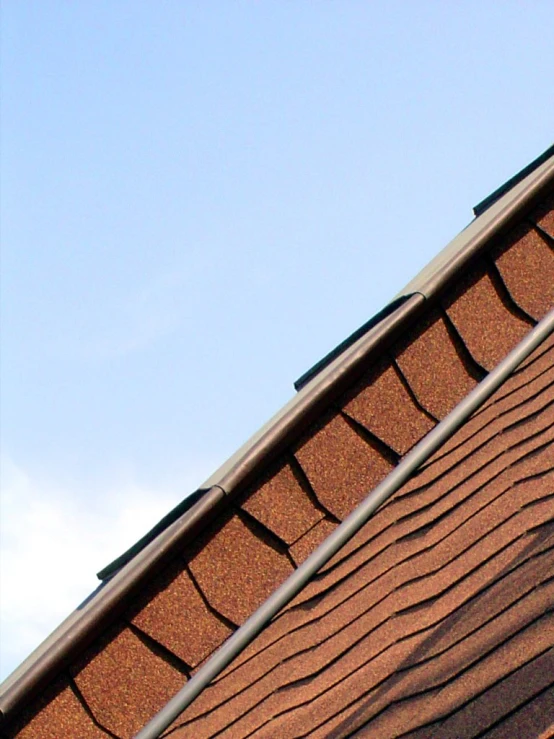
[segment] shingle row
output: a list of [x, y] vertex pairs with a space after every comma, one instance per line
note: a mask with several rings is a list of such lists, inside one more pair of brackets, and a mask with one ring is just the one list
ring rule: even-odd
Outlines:
[[[523, 664], [554, 645], [554, 628], [550, 621], [538, 621], [553, 603], [554, 539], [552, 508], [554, 502], [553, 407], [545, 392], [528, 402], [536, 409], [517, 427], [525, 433], [503, 439], [500, 431], [489, 443], [490, 455], [477, 470], [469, 469], [462, 458], [452, 467], [412, 493], [404, 491], [365, 528], [365, 542], [300, 595], [295, 602], [187, 712], [188, 723], [175, 733], [175, 737], [232, 736], [328, 736], [344, 736], [367, 725], [368, 736], [392, 736], [453, 715], [471, 698], [493, 688]], [[396, 509], [398, 519], [382, 529], [388, 508]], [[411, 506], [398, 517], [405, 498], [411, 498]], [[515, 706], [508, 704], [504, 713], [510, 713]]]
[[[187, 678], [387, 474], [401, 458], [505, 356], [554, 303], [554, 201], [551, 197], [531, 214], [530, 220], [495, 242], [415, 325], [368, 369], [365, 375], [327, 410], [259, 479], [234, 500], [232, 507], [148, 585], [117, 623], [77, 661], [55, 690], [56, 696], [18, 736], [31, 736], [48, 711], [50, 725], [63, 724], [69, 714], [83, 736], [130, 737], [160, 708]], [[267, 633], [238, 661], [239, 665], [267, 644], [263, 659], [283, 659], [280, 642], [270, 643], [277, 632], [300, 647], [309, 623], [310, 639], [317, 638], [319, 610], [311, 601], [351, 598], [348, 606], [335, 605], [329, 610], [354, 607], [372, 582], [371, 571], [394, 572], [394, 590], [403, 587], [428, 555], [418, 549], [456, 540], [449, 528], [462, 527], [465, 507], [482, 487], [490, 512], [494, 496], [503, 496], [516, 484], [504, 464], [524, 466], [528, 448], [542, 460], [541, 443], [547, 445], [544, 418], [551, 426], [552, 358], [543, 348], [504, 387], [410, 483], [323, 572]], [[192, 716], [211, 700], [209, 691], [196, 702]], [[244, 668], [247, 680], [261, 681], [258, 671]], [[295, 626], [298, 612], [312, 614], [302, 626]], [[522, 513], [516, 520], [532, 525], [532, 514]], [[367, 628], [352, 615], [354, 630]], [[337, 633], [343, 640], [346, 627], [342, 621]], [[462, 555], [454, 546], [452, 562]], [[475, 518], [487, 530], [487, 518]], [[37, 711], [38, 702], [22, 723]], [[495, 546], [494, 535], [486, 546]]]

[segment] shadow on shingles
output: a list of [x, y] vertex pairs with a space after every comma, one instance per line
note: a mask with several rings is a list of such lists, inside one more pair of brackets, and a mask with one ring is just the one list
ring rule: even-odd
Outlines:
[[[536, 530], [531, 542], [508, 564], [486, 588], [482, 590], [464, 607], [453, 613], [443, 621], [439, 627], [396, 668], [395, 672], [369, 695], [364, 704], [346, 718], [328, 734], [329, 739], [345, 739], [364, 729], [371, 730], [371, 722], [395, 704], [427, 691], [440, 691], [443, 687], [440, 682], [448, 683], [457, 679], [458, 676], [448, 677], [446, 671], [438, 669], [429, 674], [424, 669], [418, 686], [413, 684], [409, 694], [400, 699], [394, 696], [394, 690], [404, 678], [404, 673], [434, 658], [436, 645], [462, 620], [477, 612], [487, 611], [490, 606], [491, 592], [495, 584], [528, 557], [532, 557], [547, 548], [545, 543], [554, 541], [554, 533], [551, 521]], [[475, 648], [474, 653], [464, 661], [470, 668], [482, 655], [484, 659], [489, 652], [500, 645], [526, 623], [506, 628], [503, 634], [486, 644], [481, 643]], [[435, 717], [433, 727], [429, 726], [429, 736], [441, 737], [440, 728]], [[462, 636], [462, 641], [473, 632], [482, 628], [489, 619], [481, 619], [478, 626]], [[498, 615], [512, 606], [511, 602], [501, 608]], [[438, 653], [450, 649], [454, 644], [439, 649]], [[441, 723], [449, 716], [445, 715], [438, 719]], [[418, 726], [413, 724], [411, 731], [417, 730]], [[527, 591], [522, 597], [527, 597], [531, 591]], [[386, 701], [387, 694], [391, 695], [390, 701]]]
[[45, 689], [40, 697], [25, 707], [21, 714], [11, 721], [6, 721], [6, 725], [2, 725], [2, 732], [0, 735], [3, 739], [10, 739], [14, 738], [24, 729], [26, 725], [32, 722], [35, 718], [69, 686], [67, 674], [63, 674]]

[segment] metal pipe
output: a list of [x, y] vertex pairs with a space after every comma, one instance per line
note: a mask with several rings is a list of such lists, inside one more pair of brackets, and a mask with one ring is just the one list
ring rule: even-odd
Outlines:
[[554, 330], [554, 308], [527, 335], [513, 351], [491, 372], [428, 434], [402, 459], [397, 466], [333, 532], [248, 619], [137, 735], [134, 739], [157, 739], [166, 728], [181, 714], [213, 679], [242, 651], [282, 608], [288, 604], [302, 589], [309, 579], [351, 539], [385, 501], [393, 495], [418, 467], [432, 455], [490, 396], [531, 352], [545, 340]]

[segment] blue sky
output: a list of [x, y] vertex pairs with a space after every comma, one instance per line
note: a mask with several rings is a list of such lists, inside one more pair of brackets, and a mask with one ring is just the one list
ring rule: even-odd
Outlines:
[[470, 220], [472, 206], [552, 144], [554, 108], [550, 82], [554, 61], [554, 7], [550, 1], [447, 3], [429, 0], [364, 2], [110, 2], [5, 0], [2, 12], [1, 224], [2, 258], [1, 452], [2, 456], [1, 673], [5, 677], [95, 585], [94, 573], [199, 484], [293, 394], [292, 381], [384, 305]]

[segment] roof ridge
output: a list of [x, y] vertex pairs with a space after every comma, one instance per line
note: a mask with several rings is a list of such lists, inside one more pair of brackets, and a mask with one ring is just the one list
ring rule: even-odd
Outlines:
[[242, 652], [259, 633], [300, 591], [304, 586], [361, 528], [379, 507], [385, 503], [418, 468], [477, 410], [512, 373], [554, 330], [554, 309], [552, 309], [492, 371], [467, 395], [430, 431], [415, 446], [320, 545], [289, 576], [223, 644], [198, 670], [137, 735], [135, 739], [157, 739], [209, 684], [216, 677]]
[[544, 152], [497, 188], [490, 194], [473, 207], [474, 216], [479, 216], [495, 203], [500, 197], [514, 187], [526, 177], [533, 172], [548, 159], [554, 155], [554, 143], [544, 151]]
[[371, 325], [368, 331], [357, 338], [304, 386], [279, 413], [266, 424], [195, 492], [193, 504], [188, 497], [167, 515], [144, 537], [117, 561], [117, 566], [110, 570], [111, 579], [103, 583], [4, 683], [4, 692], [0, 700], [0, 709], [5, 715], [14, 713], [30, 693], [40, 688], [79, 651], [91, 642], [122, 603], [179, 550], [209, 524], [219, 512], [229, 505], [230, 498], [247, 485], [266, 463], [272, 460], [336, 397], [365, 371], [368, 359], [384, 349], [420, 316], [425, 307], [454, 276], [456, 272], [484, 248], [502, 230], [510, 226], [524, 210], [534, 205], [554, 179], [554, 159], [536, 169], [469, 226], [431, 264], [429, 270], [424, 272], [401, 293], [392, 310]]

